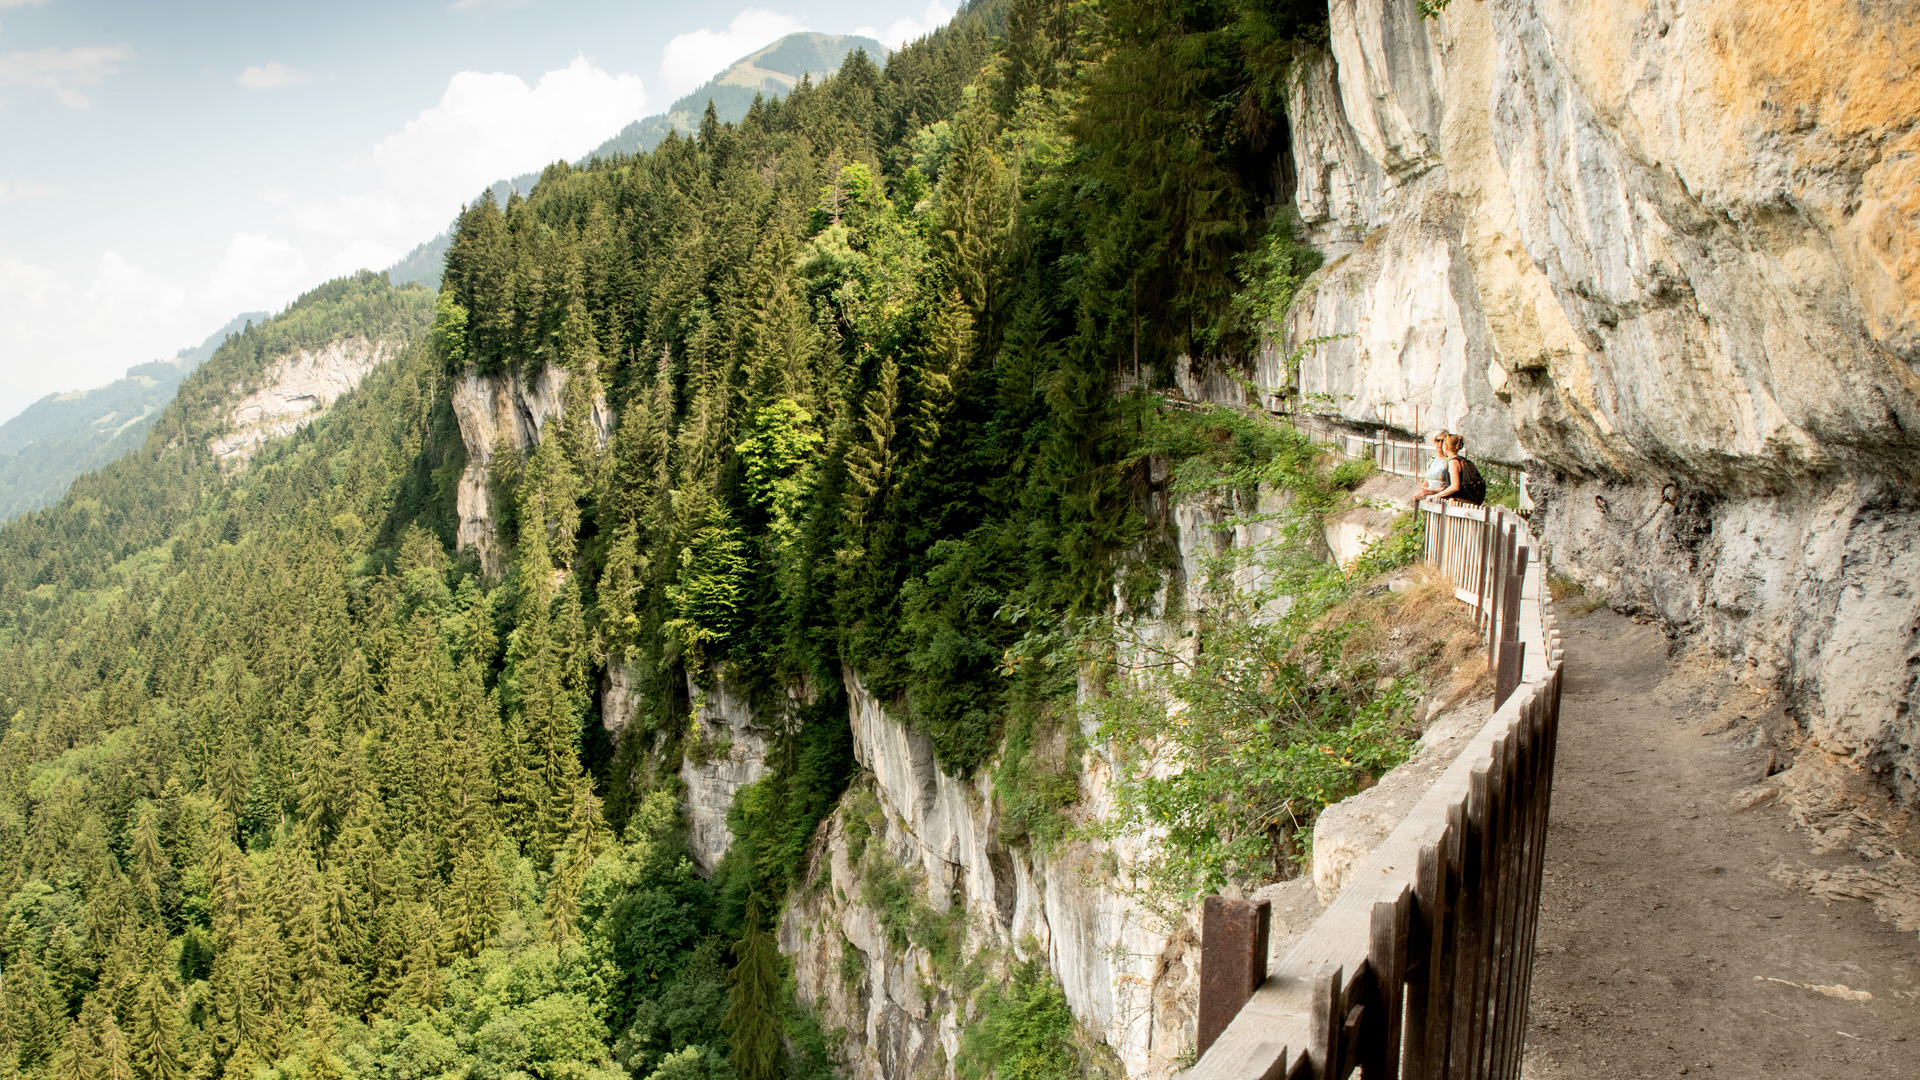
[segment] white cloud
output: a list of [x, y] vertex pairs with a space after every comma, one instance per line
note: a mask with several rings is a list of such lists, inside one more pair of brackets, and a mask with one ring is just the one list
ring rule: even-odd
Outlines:
[[99, 84], [105, 76], [115, 72], [119, 63], [132, 57], [132, 50], [122, 46], [87, 46], [65, 49], [50, 47], [0, 54], [0, 85], [12, 84], [51, 91], [60, 103], [70, 108], [88, 108], [90, 101], [76, 86]]
[[[346, 183], [329, 182], [333, 195], [309, 200], [282, 188], [261, 193], [265, 203], [278, 209], [279, 221], [268, 231], [231, 234], [218, 260], [195, 269], [157, 260], [148, 268], [109, 251], [83, 270], [57, 270], [10, 257], [0, 239], [0, 421], [44, 394], [107, 381], [127, 366], [198, 341], [240, 310], [280, 308], [323, 279], [365, 268], [381, 269], [446, 227], [460, 207], [492, 183], [580, 156], [646, 112], [648, 97], [638, 76], [609, 74], [582, 57], [531, 84], [511, 74], [462, 72], [451, 77], [441, 98], [350, 165]], [[0, 194], [29, 190], [32, 186], [0, 181]]]
[[305, 251], [293, 244], [266, 234], [254, 233], [235, 233], [195, 298], [196, 302], [214, 311], [232, 312], [257, 308], [278, 309], [292, 300], [304, 288], [315, 282]]
[[203, 275], [182, 274], [170, 263], [149, 270], [114, 251], [103, 252], [89, 269], [73, 276], [0, 253], [0, 340], [6, 341], [4, 391], [0, 393], [0, 420], [46, 394], [101, 384], [134, 363], [172, 354], [180, 346], [197, 342], [240, 310], [281, 308], [315, 279], [302, 253], [293, 246], [260, 234], [233, 234], [218, 262]]
[[440, 101], [373, 147], [366, 161], [377, 172], [377, 182], [367, 189], [313, 201], [290, 200], [282, 193], [267, 193], [268, 200], [287, 206], [287, 221], [302, 232], [391, 261], [446, 226], [459, 208], [492, 182], [539, 169], [556, 160], [576, 158], [646, 113], [648, 97], [638, 76], [612, 75], [579, 56], [566, 68], [548, 72], [532, 87], [515, 75], [466, 71], [452, 76]]
[[305, 75], [299, 70], [279, 61], [273, 61], [266, 64], [249, 66], [242, 71], [236, 80], [241, 86], [251, 89], [267, 89], [285, 86], [304, 81]]
[[48, 2], [48, 0], [0, 0], [0, 10], [24, 7], [37, 6], [41, 6]]
[[853, 34], [870, 37], [880, 41], [891, 49], [897, 49], [909, 42], [922, 37], [950, 21], [956, 12], [937, 0], [931, 0], [920, 19], [905, 17], [898, 19], [884, 31], [871, 27], [863, 27], [852, 30]]
[[661, 72], [666, 90], [676, 99], [694, 89], [744, 55], [804, 28], [793, 16], [761, 8], [749, 8], [740, 12], [725, 31], [702, 29], [676, 36], [664, 47]]
[[54, 190], [51, 186], [15, 179], [0, 178], [0, 203], [40, 198], [51, 195]]

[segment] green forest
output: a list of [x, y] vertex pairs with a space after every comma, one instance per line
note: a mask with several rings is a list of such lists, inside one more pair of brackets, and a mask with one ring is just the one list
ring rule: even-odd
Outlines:
[[[947, 773], [999, 770], [1011, 811], [1041, 844], [1075, 781], [1021, 762], [1034, 725], [1073, 695], [1073, 665], [1013, 662], [1044, 636], [1149, 600], [1177, 568], [1169, 507], [1180, 483], [1251, 484], [1284, 471], [1310, 511], [1355, 477], [1322, 476], [1299, 436], [1209, 411], [1168, 410], [1164, 392], [1189, 356], [1242, 364], [1318, 257], [1293, 241], [1283, 99], [1294, 62], [1324, 47], [1326, 7], [1305, 1], [983, 0], [879, 66], [855, 52], [834, 76], [637, 155], [548, 168], [529, 197], [482, 197], [460, 214], [438, 293], [366, 273], [327, 284], [227, 341], [184, 385], [138, 452], [78, 481], [64, 501], [0, 527], [0, 1077], [88, 1080], [675, 1080], [833, 1076], [839, 1042], [797, 998], [772, 932], [810, 839], [855, 776], [844, 674], [853, 670], [898, 719], [928, 734]], [[509, 568], [496, 578], [455, 545], [455, 482], [468, 462], [449, 399], [456, 379], [565, 369], [566, 404], [530, 454], [497, 456], [489, 480]], [[278, 354], [348, 335], [389, 336], [408, 344], [319, 421], [226, 470], [206, 450], [227, 405]], [[734, 844], [710, 877], [687, 859], [677, 780], [694, 694], [724, 672], [774, 734], [768, 778], [743, 790], [729, 819]], [[1072, 1019], [1044, 972], [1022, 969], [966, 1036], [985, 1061], [1007, 1040], [1022, 1076], [1077, 1075], [1061, 1040]], [[1375, 699], [1322, 680], [1320, 719], [1364, 743], [1366, 768], [1390, 763], [1404, 687]], [[615, 664], [641, 688], [639, 710], [614, 739], [599, 722], [600, 692]], [[1284, 874], [1279, 834], [1232, 857]], [[1345, 759], [1313, 780], [1323, 804], [1361, 771]], [[590, 418], [596, 396], [618, 416], [604, 447]]]

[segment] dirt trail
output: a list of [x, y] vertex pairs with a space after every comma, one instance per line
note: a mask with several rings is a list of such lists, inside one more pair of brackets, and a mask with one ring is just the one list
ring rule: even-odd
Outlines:
[[1562, 622], [1568, 658], [1525, 1068], [1528, 1080], [1608, 1080], [1658, 1076], [1920, 1079], [1920, 940], [1880, 919], [1866, 903], [1822, 900], [1771, 876], [1778, 865], [1833, 869], [1861, 864], [1858, 854], [1814, 852], [1807, 835], [1772, 801], [1744, 809], [1736, 795], [1763, 777], [1769, 761], [1749, 723], [1715, 735], [1746, 691], [1696, 667], [1672, 665], [1665, 634], [1605, 610]]

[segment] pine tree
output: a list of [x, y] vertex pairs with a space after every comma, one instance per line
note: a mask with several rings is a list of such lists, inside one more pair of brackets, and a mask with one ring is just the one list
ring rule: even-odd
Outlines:
[[850, 528], [857, 533], [870, 515], [876, 512], [900, 456], [895, 440], [896, 416], [900, 403], [899, 367], [891, 358], [882, 362], [878, 384], [866, 396], [861, 409], [865, 436], [853, 446], [847, 457], [849, 484], [845, 498], [846, 514]]
[[76, 1020], [68, 1023], [65, 1036], [52, 1063], [51, 1075], [56, 1080], [105, 1080], [102, 1074], [98, 1051], [82, 1025]]
[[932, 454], [939, 441], [943, 423], [954, 404], [957, 380], [962, 378], [973, 348], [974, 317], [962, 301], [958, 289], [950, 289], [934, 307], [929, 329], [929, 345], [918, 371], [918, 389], [913, 428], [916, 457], [923, 460]]
[[580, 527], [578, 499], [580, 488], [578, 479], [565, 451], [562, 437], [542, 438], [529, 460], [518, 494], [523, 544], [530, 542], [532, 532], [541, 532], [538, 542], [561, 569], [571, 568], [575, 550], [575, 539]]
[[82, 1009], [80, 1023], [88, 1030], [95, 1052], [94, 1074], [98, 1080], [133, 1080], [128, 1039], [117, 1023], [112, 1012], [101, 1004], [97, 998], [91, 998]]
[[556, 855], [543, 906], [547, 941], [556, 946], [564, 946], [576, 936], [576, 924], [580, 911], [579, 891], [592, 861], [591, 853], [570, 842]]
[[128, 1055], [136, 1080], [185, 1080], [187, 1070], [180, 1043], [180, 1015], [168, 986], [157, 973], [150, 973], [141, 982], [136, 1000]]
[[131, 840], [133, 871], [132, 884], [146, 920], [155, 923], [163, 922], [169, 917], [170, 897], [174, 880], [174, 869], [160, 841], [158, 810], [150, 803], [143, 803], [139, 810]]
[[783, 1073], [781, 1026], [777, 1011], [781, 989], [781, 963], [774, 937], [763, 927], [761, 905], [757, 896], [750, 898], [745, 915], [745, 935], [732, 949], [736, 962], [729, 976], [729, 1005], [724, 1024], [730, 1040], [729, 1060], [740, 1080], [777, 1080]]
[[940, 180], [934, 226], [951, 278], [977, 318], [984, 323], [996, 311], [1000, 276], [999, 264], [1011, 207], [1005, 166], [991, 148], [990, 113], [974, 108], [963, 115], [956, 128], [954, 146]]
[[474, 956], [487, 943], [499, 925], [501, 911], [505, 907], [504, 886], [493, 852], [476, 841], [462, 846], [455, 857], [448, 893], [447, 915], [444, 921], [447, 951], [456, 956]]

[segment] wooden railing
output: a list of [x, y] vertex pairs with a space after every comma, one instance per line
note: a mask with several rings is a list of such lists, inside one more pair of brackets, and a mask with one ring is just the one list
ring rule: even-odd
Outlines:
[[1310, 416], [1296, 416], [1292, 422], [1316, 441], [1330, 445], [1341, 457], [1370, 459], [1380, 471], [1406, 476], [1421, 477], [1437, 455], [1430, 444], [1421, 441], [1396, 439], [1383, 429], [1376, 434], [1359, 433]]
[[1188, 1076], [1194, 1080], [1341, 1080], [1358, 1067], [1368, 1080], [1392, 1077], [1511, 1080], [1520, 1074], [1560, 700], [1561, 648], [1533, 538], [1524, 520], [1509, 511], [1428, 500], [1420, 505], [1427, 529], [1426, 560], [1447, 571], [1487, 637], [1497, 705], [1489, 721], [1379, 847], [1351, 873], [1346, 886], [1269, 977], [1266, 970], [1268, 917], [1264, 904], [1210, 897], [1203, 911], [1199, 1060]]
[[[1369, 432], [1310, 415], [1289, 417], [1289, 421], [1316, 441], [1330, 448], [1342, 458], [1370, 460], [1379, 471], [1407, 477], [1422, 477], [1438, 455], [1429, 442], [1397, 438], [1385, 429]], [[1476, 465], [1489, 486], [1507, 486], [1513, 488], [1519, 498], [1525, 499], [1524, 472], [1514, 467], [1476, 459]]]

